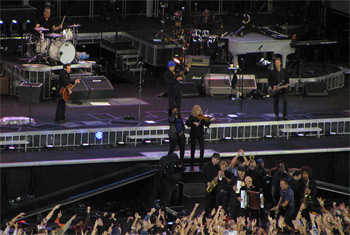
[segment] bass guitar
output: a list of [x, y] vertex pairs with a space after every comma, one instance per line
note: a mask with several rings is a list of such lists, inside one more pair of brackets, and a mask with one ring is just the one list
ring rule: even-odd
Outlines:
[[80, 83], [81, 77], [80, 75], [79, 79], [76, 79], [74, 84], [69, 84], [68, 87], [69, 88], [63, 87], [60, 89], [60, 94], [66, 102], [69, 100], [71, 93], [70, 95], [69, 90], [72, 90], [76, 85], [76, 84]]

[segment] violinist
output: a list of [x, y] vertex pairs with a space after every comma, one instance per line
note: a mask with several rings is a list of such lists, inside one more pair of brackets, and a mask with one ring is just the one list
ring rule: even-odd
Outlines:
[[191, 128], [190, 132], [191, 146], [191, 169], [193, 169], [196, 144], [197, 139], [200, 146], [200, 167], [202, 167], [204, 154], [204, 126], [210, 127], [208, 126], [212, 123], [211, 122], [216, 120], [215, 118], [211, 118], [205, 117], [200, 106], [198, 105], [194, 105], [192, 109], [192, 113], [191, 114], [186, 122], [186, 125]]

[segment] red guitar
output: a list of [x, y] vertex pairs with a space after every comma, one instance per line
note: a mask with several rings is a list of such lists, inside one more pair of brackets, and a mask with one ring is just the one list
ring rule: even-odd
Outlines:
[[62, 87], [60, 90], [60, 95], [63, 97], [64, 101], [68, 101], [70, 97], [71, 93], [68, 91], [71, 90], [74, 88], [76, 84], [80, 83], [81, 77], [78, 79], [76, 79], [74, 84], [70, 84], [69, 83], [68, 88]]

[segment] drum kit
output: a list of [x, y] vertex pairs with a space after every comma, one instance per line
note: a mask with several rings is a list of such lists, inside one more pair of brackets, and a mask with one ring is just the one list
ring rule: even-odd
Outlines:
[[71, 63], [76, 57], [76, 41], [78, 33], [78, 28], [82, 26], [78, 24], [74, 24], [69, 26], [60, 33], [46, 33], [50, 30], [42, 27], [36, 28], [33, 29], [39, 33], [39, 38], [34, 43], [33, 36], [34, 35], [28, 34], [26, 38], [27, 40], [27, 51], [26, 56], [32, 58], [28, 61], [30, 62], [43, 59], [47, 62], [48, 58], [54, 62], [59, 62], [63, 64], [67, 64]]
[[218, 39], [219, 39], [218, 35], [210, 35], [210, 32], [207, 30], [194, 29], [192, 32], [189, 51], [193, 55], [201, 55], [210, 56], [214, 59], [216, 57], [218, 46]]

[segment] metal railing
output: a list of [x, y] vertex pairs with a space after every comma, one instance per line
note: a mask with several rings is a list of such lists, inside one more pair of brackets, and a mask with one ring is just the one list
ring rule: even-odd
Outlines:
[[[0, 133], [0, 140], [4, 143], [19, 140], [26, 140], [30, 143], [27, 146], [28, 149], [35, 149], [55, 147], [74, 147], [87, 146], [110, 145], [116, 145], [120, 143], [126, 144], [127, 136], [136, 135], [153, 136], [157, 137], [168, 133], [169, 126], [148, 126], [146, 127], [116, 127], [86, 129], [64, 130], [37, 131], [35, 132], [22, 132]], [[268, 136], [281, 137], [285, 136], [280, 134], [278, 129], [285, 128], [301, 128], [318, 127], [322, 129], [320, 135], [337, 135], [350, 134], [350, 118], [333, 118], [331, 119], [293, 120], [281, 121], [252, 122], [232, 123], [212, 124], [207, 130], [206, 141], [217, 141], [226, 139], [241, 140], [255, 139], [264, 138]], [[96, 138], [96, 132], [102, 132], [102, 139]], [[24, 149], [25, 145], [13, 145], [18, 149]], [[0, 149], [4, 149], [11, 144], [2, 144]]]

